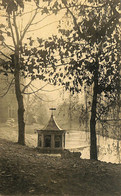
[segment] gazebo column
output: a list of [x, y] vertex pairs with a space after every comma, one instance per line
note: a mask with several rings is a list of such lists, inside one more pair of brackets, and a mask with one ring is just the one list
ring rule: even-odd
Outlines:
[[63, 133], [62, 136], [62, 148], [66, 147], [65, 146], [65, 133]]
[[44, 134], [42, 134], [42, 147], [44, 147]]
[[51, 148], [55, 148], [55, 145], [54, 134], [51, 134]]

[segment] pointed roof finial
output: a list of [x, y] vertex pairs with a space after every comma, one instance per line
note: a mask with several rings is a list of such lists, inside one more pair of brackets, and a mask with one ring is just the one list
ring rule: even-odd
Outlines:
[[50, 115], [53, 115], [53, 111], [55, 111], [57, 109], [55, 108], [51, 107], [53, 108], [48, 109], [52, 111], [52, 114]]

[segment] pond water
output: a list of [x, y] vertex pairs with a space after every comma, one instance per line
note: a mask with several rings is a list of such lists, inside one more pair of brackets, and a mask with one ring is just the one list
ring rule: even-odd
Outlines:
[[[121, 163], [121, 140], [119, 141], [115, 139], [110, 138], [97, 135], [98, 154], [98, 159], [101, 161], [116, 163]], [[90, 136], [89, 132], [76, 131], [66, 132], [66, 138], [65, 147], [66, 149], [70, 149], [72, 151], [77, 151], [82, 153], [81, 157], [84, 158], [89, 159], [90, 155]]]
[[[115, 139], [110, 138], [97, 135], [98, 154], [98, 159], [102, 161], [116, 163], [121, 163], [121, 140], [119, 141]], [[84, 158], [89, 159], [90, 155], [90, 136], [89, 132], [80, 131], [74, 130], [70, 130], [72, 131], [67, 131], [66, 135], [65, 148], [70, 150], [73, 151], [81, 152], [82, 153], [81, 157]], [[16, 129], [16, 127], [14, 131], [13, 128], [1, 126], [0, 129], [0, 138], [6, 139], [11, 141], [15, 141], [16, 142], [18, 137]], [[27, 133], [26, 136], [26, 144], [31, 147], [36, 147], [37, 145], [37, 134], [33, 133], [33, 129], [35, 128], [31, 127], [32, 131]], [[28, 129], [29, 130], [30, 126]], [[7, 131], [4, 131], [5, 130]]]

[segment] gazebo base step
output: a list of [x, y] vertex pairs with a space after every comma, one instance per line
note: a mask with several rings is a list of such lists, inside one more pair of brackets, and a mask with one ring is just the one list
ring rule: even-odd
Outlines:
[[41, 148], [37, 147], [37, 149], [39, 153], [52, 154], [60, 154], [65, 150], [63, 149], [53, 149]]

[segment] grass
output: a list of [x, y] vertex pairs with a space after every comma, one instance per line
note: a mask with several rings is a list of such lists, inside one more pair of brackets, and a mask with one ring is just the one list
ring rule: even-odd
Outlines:
[[79, 196], [121, 196], [121, 165], [117, 164], [106, 163], [98, 161], [85, 160], [71, 157], [63, 158], [60, 156], [49, 156], [41, 154], [35, 148], [31, 148], [26, 146], [21, 146], [14, 142], [5, 140], [6, 139], [0, 139], [0, 195], [16, 195], [20, 196], [25, 195], [51, 196], [57, 195], [59, 196], [63, 195], [64, 196]]
[[[17, 142], [18, 138], [18, 130], [17, 125], [16, 123], [14, 127], [10, 126], [8, 126], [5, 124], [0, 124], [0, 138], [2, 139], [6, 139], [10, 141]], [[38, 134], [34, 133], [34, 129], [36, 129], [42, 126], [40, 125], [26, 125], [26, 128], [25, 133], [26, 131], [25, 137], [26, 145], [32, 147], [36, 147], [37, 145], [37, 135]]]

